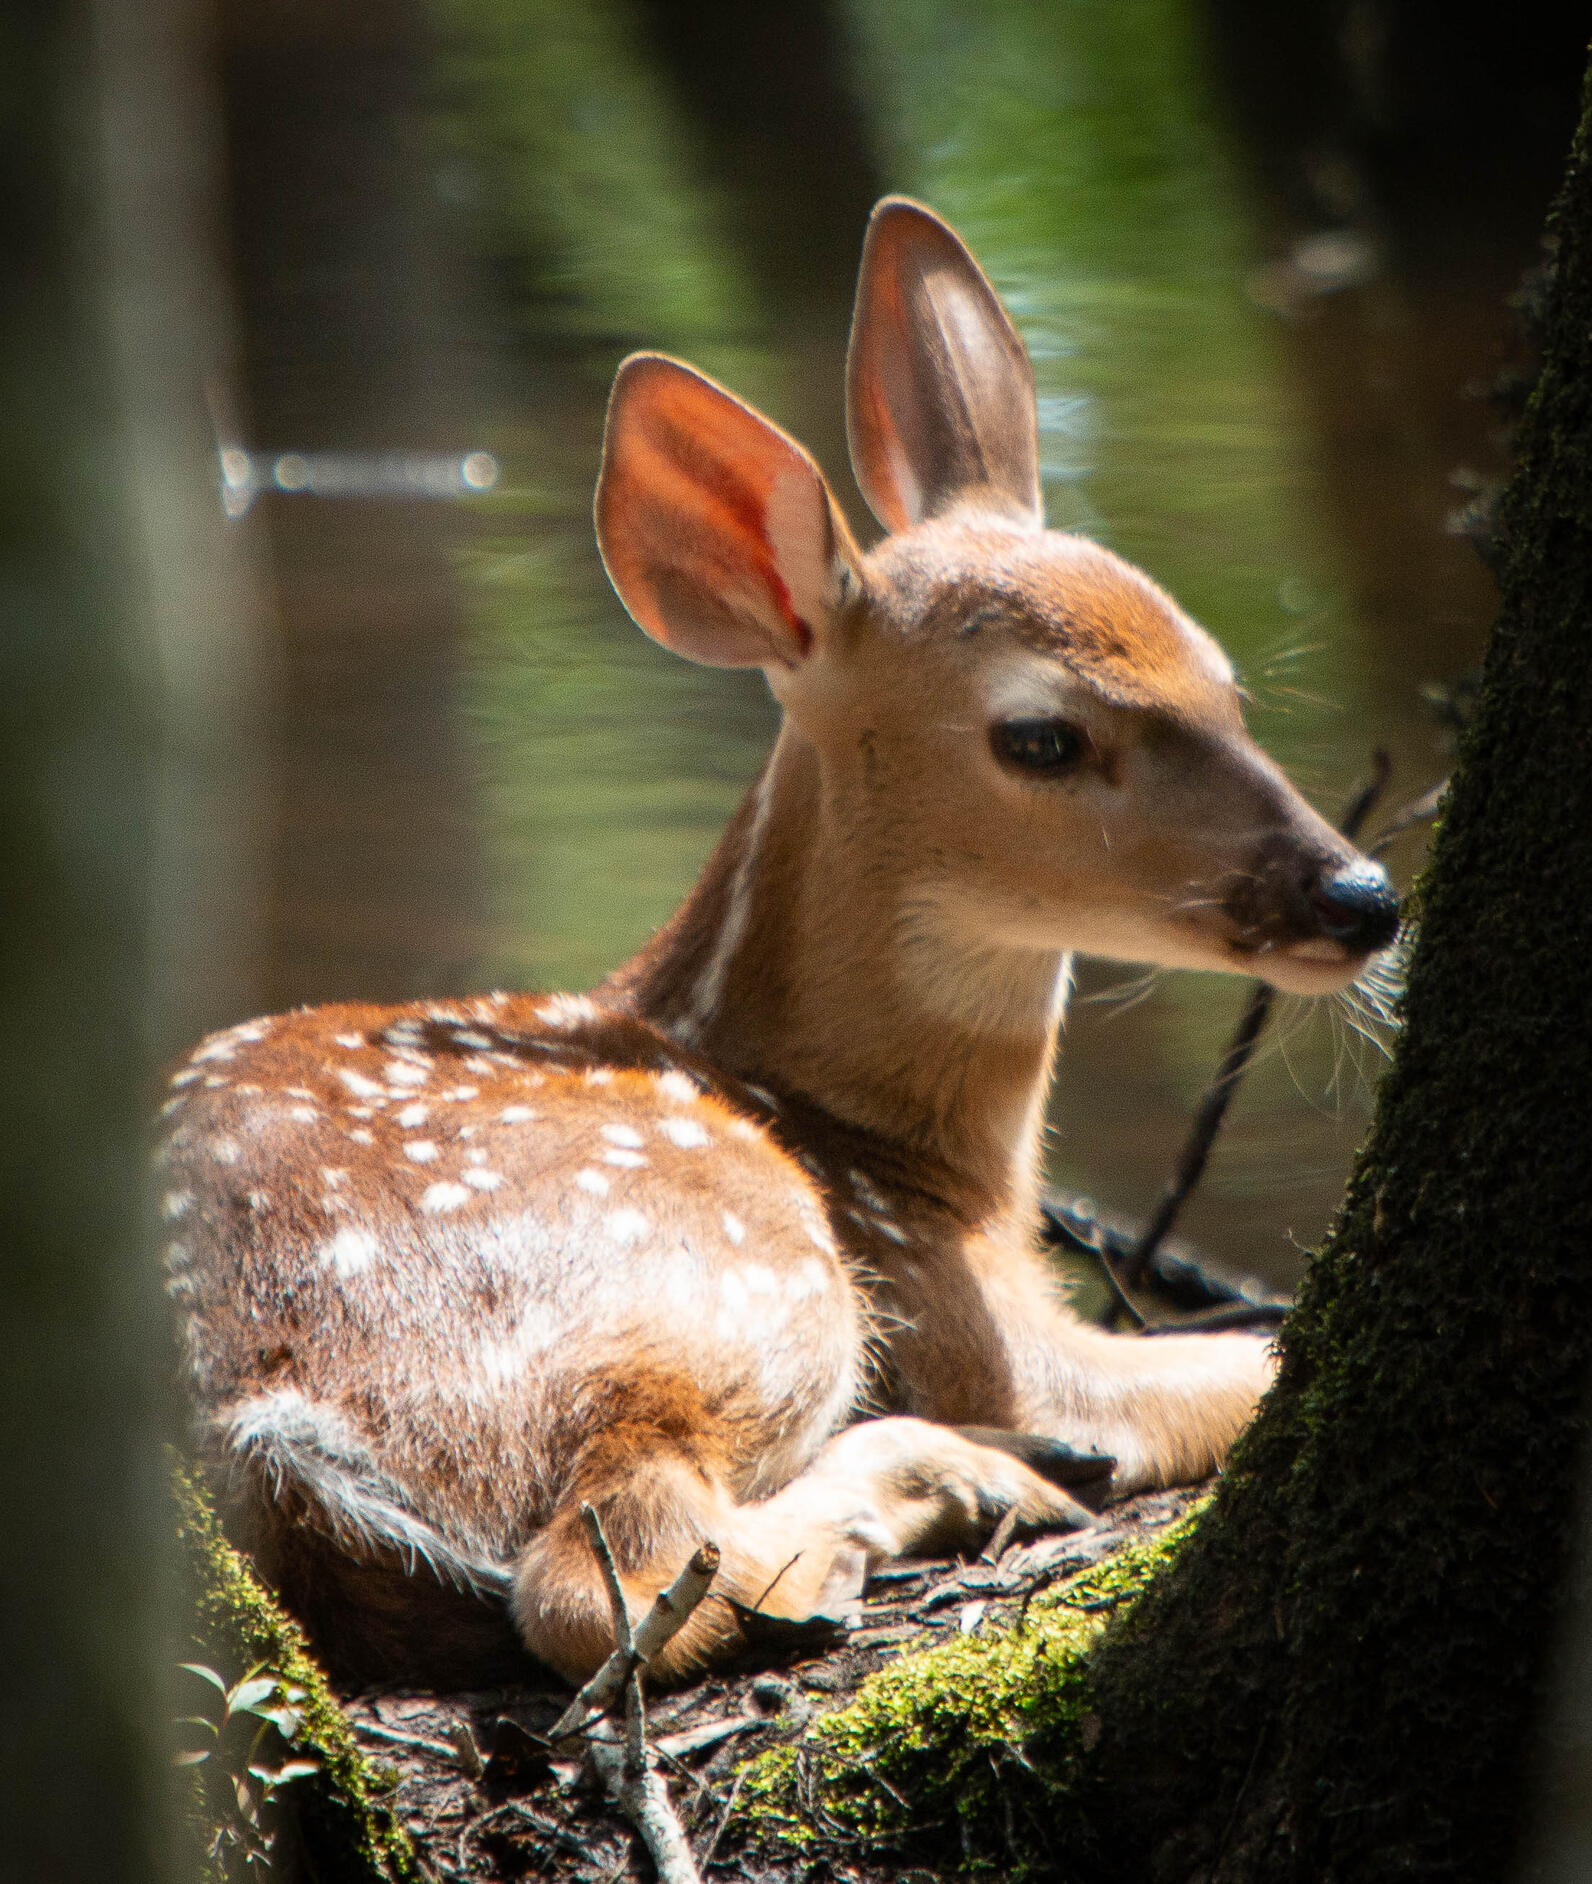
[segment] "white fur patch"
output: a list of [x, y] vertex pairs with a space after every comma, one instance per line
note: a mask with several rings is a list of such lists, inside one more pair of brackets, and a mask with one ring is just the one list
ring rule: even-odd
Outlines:
[[602, 1218], [602, 1227], [606, 1235], [613, 1241], [623, 1245], [628, 1245], [647, 1233], [651, 1227], [650, 1221], [642, 1212], [632, 1209], [621, 1209], [609, 1213]]
[[370, 1232], [353, 1226], [340, 1229], [318, 1252], [321, 1261], [333, 1269], [338, 1277], [345, 1278], [368, 1268], [380, 1254], [380, 1244]]
[[711, 1143], [711, 1136], [700, 1123], [692, 1119], [680, 1117], [669, 1117], [660, 1121], [657, 1129], [676, 1146], [685, 1149], [703, 1148]]
[[746, 1234], [746, 1226], [738, 1216], [726, 1210], [722, 1213], [721, 1220], [725, 1235], [732, 1244], [738, 1247], [744, 1245]]
[[422, 1208], [431, 1213], [450, 1212], [470, 1202], [473, 1195], [472, 1191], [462, 1184], [446, 1181], [433, 1184], [424, 1192], [421, 1200]]
[[613, 1124], [601, 1126], [601, 1136], [612, 1144], [635, 1149], [640, 1148], [643, 1143], [641, 1134], [628, 1126]]

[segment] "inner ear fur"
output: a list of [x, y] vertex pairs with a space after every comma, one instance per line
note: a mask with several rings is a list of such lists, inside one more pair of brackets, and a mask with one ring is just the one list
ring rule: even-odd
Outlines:
[[847, 427], [853, 466], [860, 487], [878, 521], [893, 533], [942, 514], [958, 504], [975, 503], [1028, 527], [1042, 527], [1034, 374], [1027, 350], [995, 292], [960, 238], [935, 213], [909, 199], [891, 196], [876, 206], [865, 238], [847, 365]]
[[596, 538], [611, 581], [632, 616], [651, 638], [691, 660], [727, 667], [799, 665], [823, 637], [845, 599], [859, 556], [817, 465], [794, 440], [716, 383], [678, 360], [640, 353], [622, 363], [611, 394], [595, 508]]

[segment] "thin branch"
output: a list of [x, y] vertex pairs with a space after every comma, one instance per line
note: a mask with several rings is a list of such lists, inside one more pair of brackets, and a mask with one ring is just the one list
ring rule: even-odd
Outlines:
[[[649, 1664], [681, 1628], [705, 1596], [718, 1569], [720, 1554], [716, 1544], [704, 1542], [672, 1584], [657, 1597], [651, 1610], [630, 1633], [629, 1648], [619, 1646], [578, 1694], [548, 1736], [554, 1742], [580, 1731], [592, 1718], [609, 1710], [623, 1692], [632, 1668]], [[608, 1586], [612, 1603], [614, 1583]]]
[[1428, 822], [1436, 817], [1450, 782], [1447, 777], [1425, 792], [1399, 809], [1367, 848], [1367, 854], [1374, 858], [1381, 858], [1398, 835], [1418, 824]]
[[625, 1696], [625, 1733], [621, 1745], [610, 1722], [599, 1722], [589, 1738], [586, 1757], [611, 1799], [642, 1837], [652, 1858], [660, 1884], [701, 1884], [701, 1878], [663, 1779], [652, 1766], [647, 1742], [641, 1671], [695, 1611], [717, 1571], [721, 1554], [713, 1543], [704, 1543], [638, 1626], [632, 1627], [621, 1581], [598, 1512], [587, 1503], [580, 1512], [607, 1588], [616, 1643], [615, 1652], [576, 1698], [552, 1732], [555, 1740], [581, 1728], [594, 1714], [607, 1708], [621, 1689]]
[[580, 1514], [593, 1549], [603, 1573], [608, 1592], [616, 1639], [616, 1652], [634, 1662], [636, 1652], [627, 1603], [614, 1559], [598, 1514], [592, 1505], [586, 1503], [581, 1506]]

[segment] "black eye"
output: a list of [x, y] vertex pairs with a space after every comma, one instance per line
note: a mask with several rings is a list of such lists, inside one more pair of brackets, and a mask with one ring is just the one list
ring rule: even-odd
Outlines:
[[1084, 754], [1086, 747], [1085, 734], [1064, 720], [1042, 718], [1013, 720], [998, 723], [992, 730], [992, 743], [997, 756], [1025, 771], [1054, 775], [1072, 768]]

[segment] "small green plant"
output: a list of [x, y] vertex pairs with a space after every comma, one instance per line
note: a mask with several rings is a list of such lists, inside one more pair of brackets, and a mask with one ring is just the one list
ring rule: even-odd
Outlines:
[[232, 1879], [270, 1873], [276, 1830], [274, 1806], [281, 1791], [294, 1781], [320, 1771], [320, 1760], [293, 1756], [292, 1745], [304, 1723], [300, 1705], [306, 1694], [260, 1661], [231, 1686], [213, 1669], [201, 1663], [181, 1663], [178, 1668], [208, 1685], [208, 1711], [182, 1716], [177, 1725], [196, 1730], [201, 1742], [176, 1754], [178, 1766], [199, 1769], [205, 1826], [204, 1860], [208, 1879]]

